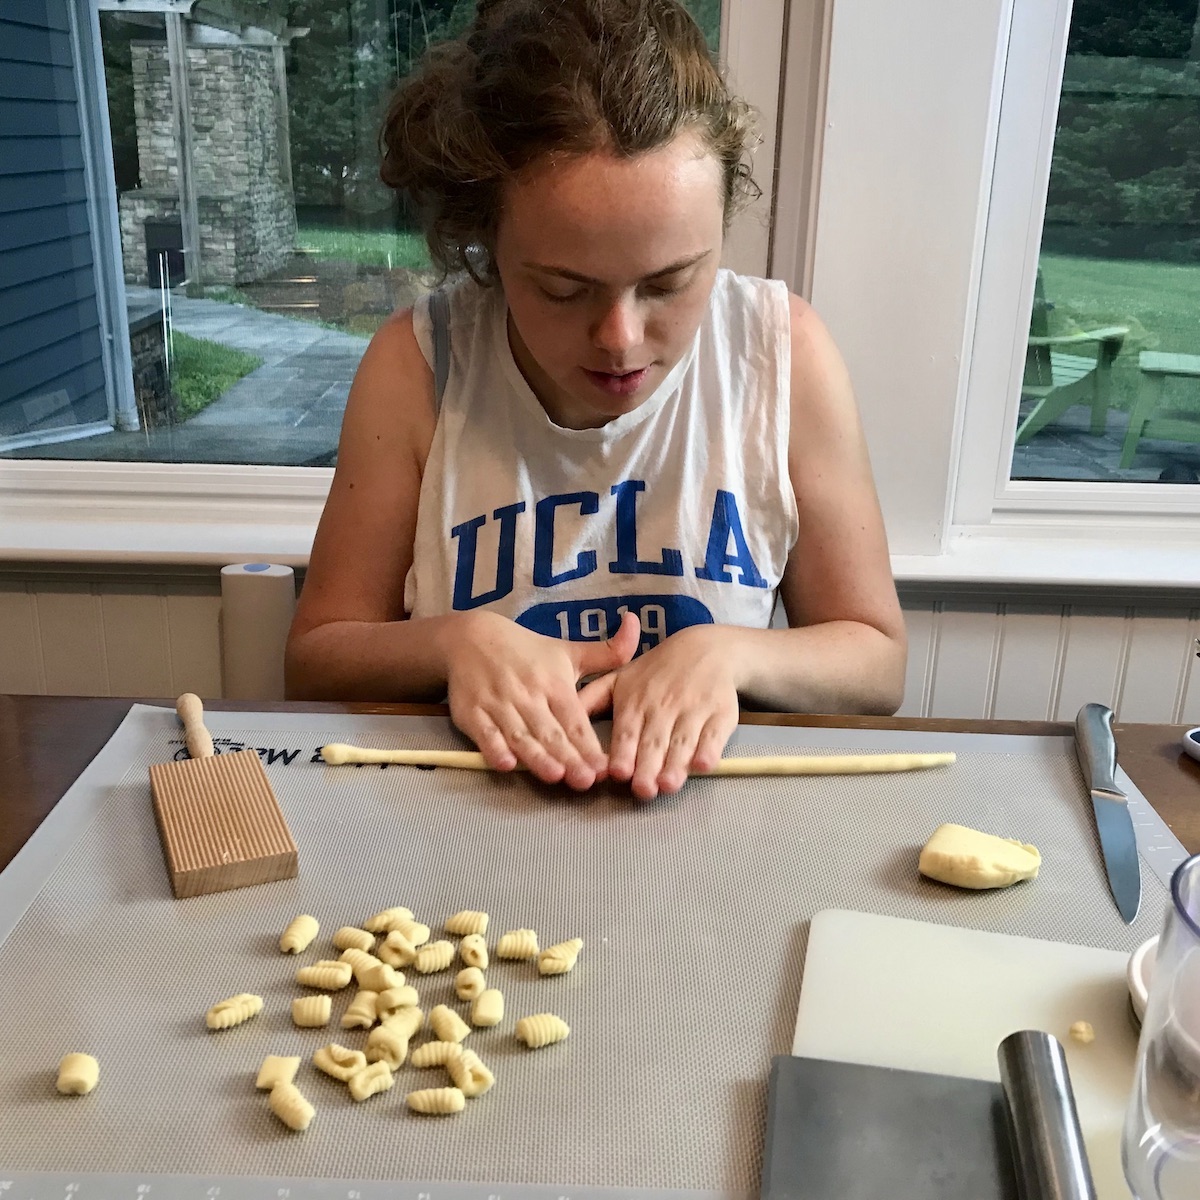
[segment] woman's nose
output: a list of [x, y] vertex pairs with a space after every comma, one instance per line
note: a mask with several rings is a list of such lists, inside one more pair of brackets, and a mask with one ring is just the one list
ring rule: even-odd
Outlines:
[[640, 345], [643, 339], [644, 324], [635, 301], [620, 299], [610, 304], [597, 322], [592, 332], [592, 340], [596, 346], [611, 354], [622, 354]]

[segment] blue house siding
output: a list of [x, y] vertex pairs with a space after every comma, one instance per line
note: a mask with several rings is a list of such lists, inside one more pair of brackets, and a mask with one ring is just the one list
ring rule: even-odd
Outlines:
[[109, 414], [89, 216], [67, 0], [5, 0], [0, 6], [0, 440], [28, 434], [68, 433], [72, 427], [107, 421]]

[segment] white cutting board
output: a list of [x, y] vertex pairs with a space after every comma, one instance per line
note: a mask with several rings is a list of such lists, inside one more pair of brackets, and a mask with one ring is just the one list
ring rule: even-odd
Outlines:
[[[1007, 1034], [1023, 1029], [1040, 1029], [1055, 1035], [1063, 1044], [1099, 1200], [1130, 1200], [1120, 1165], [1120, 1132], [1132, 1083], [1137, 1037], [1130, 1015], [1125, 953], [841, 910], [825, 910], [812, 919], [793, 1049], [797, 1055], [995, 1081], [1000, 1080], [996, 1048]], [[1069, 1038], [1070, 1025], [1082, 1019], [1093, 1025], [1096, 1041], [1084, 1046]]]

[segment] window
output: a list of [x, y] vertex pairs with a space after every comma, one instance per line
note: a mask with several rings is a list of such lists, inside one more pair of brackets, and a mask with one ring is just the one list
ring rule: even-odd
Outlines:
[[[80, 124], [102, 150], [88, 180], [93, 239], [110, 257], [109, 319], [100, 318], [112, 363], [106, 419], [69, 429], [44, 426], [0, 443], [0, 552], [12, 557], [219, 561], [247, 553], [303, 563], [328, 485], [348, 382], [371, 333], [396, 305], [407, 303], [429, 282], [428, 264], [410, 218], [376, 179], [375, 132], [387, 90], [426, 43], [465, 25], [474, 0], [195, 0], [185, 16], [159, 0], [100, 0], [76, 7], [65, 0], [36, 0], [42, 6], [78, 16], [75, 74], [96, 93], [81, 96]], [[764, 145], [756, 172], [767, 194], [729, 239], [727, 261], [740, 268], [765, 272], [785, 0], [686, 0], [710, 40], [721, 45], [737, 87], [763, 114]]]
[[1076, 0], [1070, 21], [1011, 472], [1011, 479], [1197, 483], [1200, 470], [1200, 24], [1195, 3], [1155, 0], [1117, 8], [1103, 0]]
[[[1187, 231], [1192, 209], [1182, 203], [1193, 153], [1188, 140], [1198, 101], [1183, 94], [1197, 74], [1189, 54], [1198, 6], [1152, 1], [1118, 11], [1095, 0], [1049, 6], [1018, 0], [1001, 40], [1006, 56], [995, 141], [953, 517], [960, 535], [1055, 537], [1126, 546], [1132, 557], [1121, 569], [1129, 582], [1142, 570], [1162, 580], [1195, 581], [1194, 556], [1185, 552], [1200, 512], [1200, 493], [1189, 486], [1197, 447], [1191, 440], [1200, 393], [1190, 398], [1186, 377], [1170, 378], [1162, 396], [1153, 370], [1162, 354], [1187, 354], [1190, 264]], [[1139, 404], [1157, 394], [1165, 403], [1141, 438], [1128, 436]], [[1153, 61], [1146, 52], [1156, 46], [1182, 55]]]
[[[0, 449], [12, 457], [127, 462], [253, 464], [312, 467], [332, 466], [349, 385], [370, 337], [391, 312], [412, 303], [435, 278], [416, 219], [378, 177], [378, 130], [389, 93], [429, 45], [465, 29], [474, 12], [474, 0], [274, 0], [262, 4], [196, 3], [187, 14], [167, 12], [153, 0], [99, 0], [101, 37], [136, 411], [109, 423], [102, 379], [72, 406], [61, 388], [5, 408], [10, 430], [0, 430]], [[720, 0], [692, 0], [690, 7], [715, 49], [720, 36]]]
[[[814, 263], [812, 296], [848, 360], [862, 407], [898, 577], [945, 581], [1194, 586], [1200, 491], [1168, 480], [1123, 482], [1013, 478], [1015, 432], [1037, 399], [1022, 399], [1047, 197], [1051, 168], [1068, 45], [1068, 0], [983, 0], [967, 7], [924, 4], [899, 9], [880, 0], [839, 0], [832, 12], [817, 214], [808, 258]], [[1072, 314], [1057, 294], [1055, 272], [1042, 272], [1051, 338], [1057, 321]], [[1078, 314], [1082, 334], [1102, 332], [1100, 308]], [[1118, 391], [1106, 419], [1126, 423]], [[1117, 17], [1151, 6], [1105, 5]], [[1133, 324], [1119, 308], [1111, 325]], [[1194, 2], [1184, 20], [1194, 25]]]

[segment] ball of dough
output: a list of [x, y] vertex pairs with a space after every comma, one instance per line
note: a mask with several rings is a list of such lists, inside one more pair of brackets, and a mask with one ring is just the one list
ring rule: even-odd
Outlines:
[[932, 835], [920, 854], [918, 869], [926, 877], [957, 887], [976, 890], [1008, 887], [1017, 882], [1035, 878], [1040, 868], [1040, 854], [1034, 846], [984, 833], [957, 824], [943, 824]]
[[1070, 1037], [1075, 1041], [1085, 1045], [1092, 1043], [1095, 1039], [1095, 1032], [1093, 1027], [1088, 1021], [1077, 1021], [1070, 1026], [1069, 1033]]

